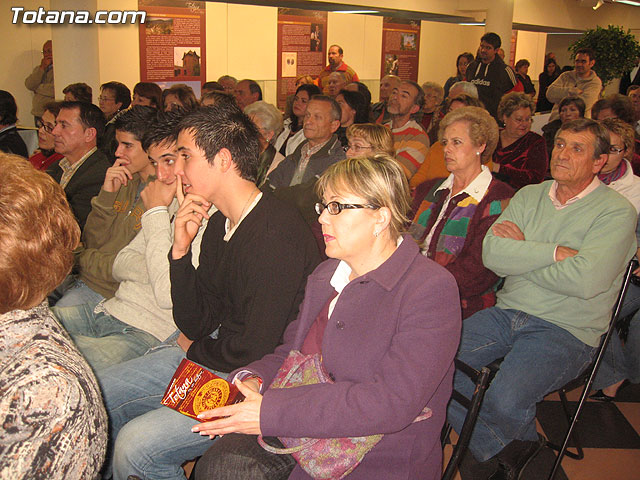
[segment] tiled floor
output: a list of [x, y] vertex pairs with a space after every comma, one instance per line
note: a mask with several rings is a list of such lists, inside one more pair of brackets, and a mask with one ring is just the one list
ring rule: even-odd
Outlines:
[[[630, 385], [620, 390], [615, 403], [603, 403], [589, 400], [584, 408], [578, 426], [578, 432], [584, 448], [584, 459], [576, 461], [566, 456], [562, 462], [562, 470], [555, 476], [556, 480], [640, 480], [640, 385]], [[538, 406], [538, 430], [547, 437], [560, 443], [566, 424], [558, 398], [550, 396]], [[556, 454], [549, 448], [544, 448], [522, 474], [522, 480], [544, 480], [549, 476]], [[579, 399], [580, 390], [575, 390], [568, 395], [570, 401]], [[448, 458], [450, 447], [446, 447], [445, 454]]]

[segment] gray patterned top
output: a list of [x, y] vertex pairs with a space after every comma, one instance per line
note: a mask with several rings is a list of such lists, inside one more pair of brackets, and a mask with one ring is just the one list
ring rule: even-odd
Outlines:
[[107, 417], [102, 402], [100, 391], [92, 371], [44, 302], [31, 310], [17, 310], [0, 315], [0, 426], [0, 479], [89, 479], [96, 478], [104, 460], [107, 441]]

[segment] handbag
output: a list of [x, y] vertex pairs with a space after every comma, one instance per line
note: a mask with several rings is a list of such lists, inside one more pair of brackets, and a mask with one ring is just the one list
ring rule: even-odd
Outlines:
[[[342, 479], [354, 470], [361, 462], [364, 457], [382, 438], [384, 434], [378, 434], [360, 437], [332, 438], [307, 438], [277, 437], [286, 448], [276, 448], [266, 443], [261, 434], [258, 438], [258, 442], [266, 451], [276, 454], [291, 454], [308, 475], [315, 479], [322, 480]], [[322, 383], [335, 383], [329, 376], [323, 366], [320, 354], [306, 355], [296, 350], [292, 350], [278, 371], [269, 388], [292, 388], [298, 386]], [[414, 422], [428, 419], [433, 415], [431, 410], [426, 406]]]

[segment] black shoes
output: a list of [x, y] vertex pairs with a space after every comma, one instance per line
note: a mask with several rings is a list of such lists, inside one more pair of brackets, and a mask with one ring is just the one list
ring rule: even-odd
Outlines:
[[615, 400], [615, 396], [610, 396], [604, 393], [603, 390], [598, 390], [593, 394], [588, 397], [592, 399], [601, 402], [611, 402]]
[[498, 467], [496, 472], [488, 478], [491, 480], [518, 480], [521, 474], [530, 462], [545, 445], [545, 439], [539, 435], [538, 441], [528, 441], [514, 440], [508, 444], [505, 448], [494, 457], [498, 460]]

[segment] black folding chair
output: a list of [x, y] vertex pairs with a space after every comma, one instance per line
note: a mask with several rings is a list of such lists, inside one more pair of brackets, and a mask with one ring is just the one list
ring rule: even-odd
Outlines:
[[[639, 263], [634, 259], [628, 263], [623, 279], [623, 283], [613, 310], [608, 330], [601, 340], [596, 352], [594, 359], [590, 365], [581, 375], [558, 390], [559, 397], [568, 422], [568, 428], [561, 446], [559, 446], [547, 441], [547, 445], [558, 453], [548, 480], [553, 480], [565, 455], [578, 460], [584, 458], [584, 453], [575, 428], [586, 399], [598, 370], [611, 336], [615, 330], [616, 325], [632, 273]], [[577, 388], [584, 385], [577, 407], [572, 415], [566, 393]], [[574, 439], [576, 453], [567, 450], [570, 438]]]
[[[451, 401], [456, 401], [468, 411], [459, 435], [458, 442], [453, 447], [452, 455], [442, 476], [442, 480], [448, 480], [452, 479], [462, 458], [466, 452], [479, 412], [486, 390], [488, 386], [491, 373], [489, 369], [484, 366], [481, 371], [476, 370], [458, 359], [455, 359], [455, 363], [456, 369], [469, 377], [475, 384], [475, 389], [471, 399], [469, 399], [454, 389], [451, 397]], [[442, 447], [444, 448], [451, 431], [451, 425], [446, 421], [441, 434]]]

